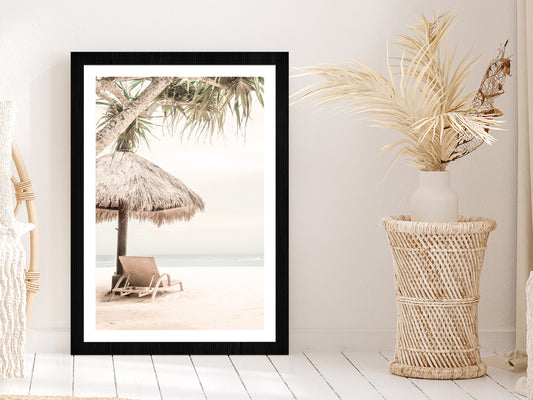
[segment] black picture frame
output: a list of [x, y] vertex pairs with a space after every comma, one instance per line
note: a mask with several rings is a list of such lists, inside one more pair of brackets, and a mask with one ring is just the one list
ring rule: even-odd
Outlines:
[[[288, 130], [288, 52], [71, 52], [71, 355], [97, 355], [122, 354], [127, 355], [156, 354], [288, 354], [288, 152], [289, 147]], [[83, 217], [84, 205], [84, 136], [95, 132], [84, 132], [84, 68], [92, 65], [275, 65], [276, 89], [275, 97], [276, 165], [275, 175], [276, 179], [276, 226], [275, 241], [276, 247], [275, 342], [92, 342], [84, 340], [84, 221]]]

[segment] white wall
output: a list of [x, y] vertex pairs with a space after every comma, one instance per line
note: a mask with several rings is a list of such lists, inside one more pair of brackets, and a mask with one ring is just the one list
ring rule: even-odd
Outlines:
[[[291, 65], [302, 66], [345, 61], [353, 57], [383, 70], [387, 38], [392, 40], [421, 10], [428, 14], [457, 6], [457, 1], [428, 0], [326, 1], [262, 1], [238, 0], [183, 2], [175, 1], [105, 1], [77, 2], [52, 0], [43, 2], [4, 2], [0, 16], [0, 98], [14, 98], [18, 104], [17, 139], [26, 160], [38, 195], [42, 246], [42, 281], [34, 312], [30, 342], [40, 343], [38, 350], [68, 350], [70, 255], [69, 227], [70, 221], [70, 92], [69, 51], [117, 51], [288, 50]], [[395, 316], [391, 259], [383, 231], [376, 224], [380, 216], [408, 213], [408, 199], [416, 184], [416, 171], [401, 163], [380, 183], [391, 158], [377, 155], [381, 146], [399, 138], [397, 133], [379, 131], [349, 115], [317, 110], [308, 104], [298, 104], [291, 108], [290, 127], [290, 279], [290, 327], [293, 350], [314, 346], [342, 348], [390, 348]], [[461, 213], [495, 217], [499, 226], [490, 239], [482, 281], [480, 312], [480, 327], [485, 344], [503, 349], [512, 346], [514, 320], [516, 96], [516, 76], [506, 84], [507, 93], [499, 103], [506, 116], [508, 133], [500, 134], [497, 145], [484, 147], [451, 167], [453, 184], [461, 197]], [[485, 67], [500, 43], [510, 37], [510, 55], [516, 42], [514, 1], [471, 0], [460, 3], [460, 16], [451, 37], [459, 46], [459, 55], [472, 46], [473, 54], [482, 55], [471, 82], [472, 89], [478, 84]], [[292, 79], [291, 93], [309, 81]]]

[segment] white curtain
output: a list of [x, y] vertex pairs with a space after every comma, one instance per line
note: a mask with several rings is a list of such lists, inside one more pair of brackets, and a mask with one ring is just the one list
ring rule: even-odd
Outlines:
[[[526, 284], [533, 265], [533, 218], [532, 185], [531, 180], [533, 176], [533, 3], [529, 0], [517, 0], [517, 55], [514, 61], [516, 66], [518, 89], [518, 119], [517, 178], [517, 257], [516, 280], [516, 341], [515, 350], [503, 356], [493, 357], [486, 360], [489, 364], [517, 372], [523, 374], [527, 365], [526, 346]], [[516, 389], [519, 393], [527, 395], [526, 383], [525, 378], [518, 381]]]
[[533, 117], [533, 5], [530, 0], [517, 0], [517, 48], [518, 53], [516, 58], [518, 89], [518, 173], [517, 214], [517, 257], [516, 290], [516, 350], [525, 353], [526, 349], [526, 299], [525, 290], [528, 277], [533, 264], [533, 237], [532, 188], [531, 179], [533, 175]]

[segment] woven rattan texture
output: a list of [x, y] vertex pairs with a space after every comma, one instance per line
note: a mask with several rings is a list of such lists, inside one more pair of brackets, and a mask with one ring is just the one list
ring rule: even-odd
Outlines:
[[387, 232], [392, 253], [396, 286], [397, 310], [397, 325], [395, 355], [389, 366], [392, 373], [403, 376], [432, 379], [464, 379], [482, 376], [487, 369], [480, 357], [478, 335], [479, 280], [489, 233], [497, 226], [493, 220], [483, 218], [463, 217], [456, 223], [435, 223], [411, 222], [407, 216], [383, 218], [380, 222]]

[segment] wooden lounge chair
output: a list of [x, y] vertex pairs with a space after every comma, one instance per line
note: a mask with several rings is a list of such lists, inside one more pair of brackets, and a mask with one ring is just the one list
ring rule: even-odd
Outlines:
[[121, 296], [136, 294], [140, 297], [152, 294], [151, 301], [154, 301], [156, 295], [159, 291], [163, 291], [175, 287], [179, 285], [181, 291], [183, 291], [183, 286], [181, 281], [171, 281], [170, 275], [166, 273], [160, 274], [157, 266], [154, 257], [143, 257], [119, 256], [120, 262], [124, 270], [124, 274], [119, 279], [112, 290], [111, 296], [109, 300], [110, 302], [117, 293]]

